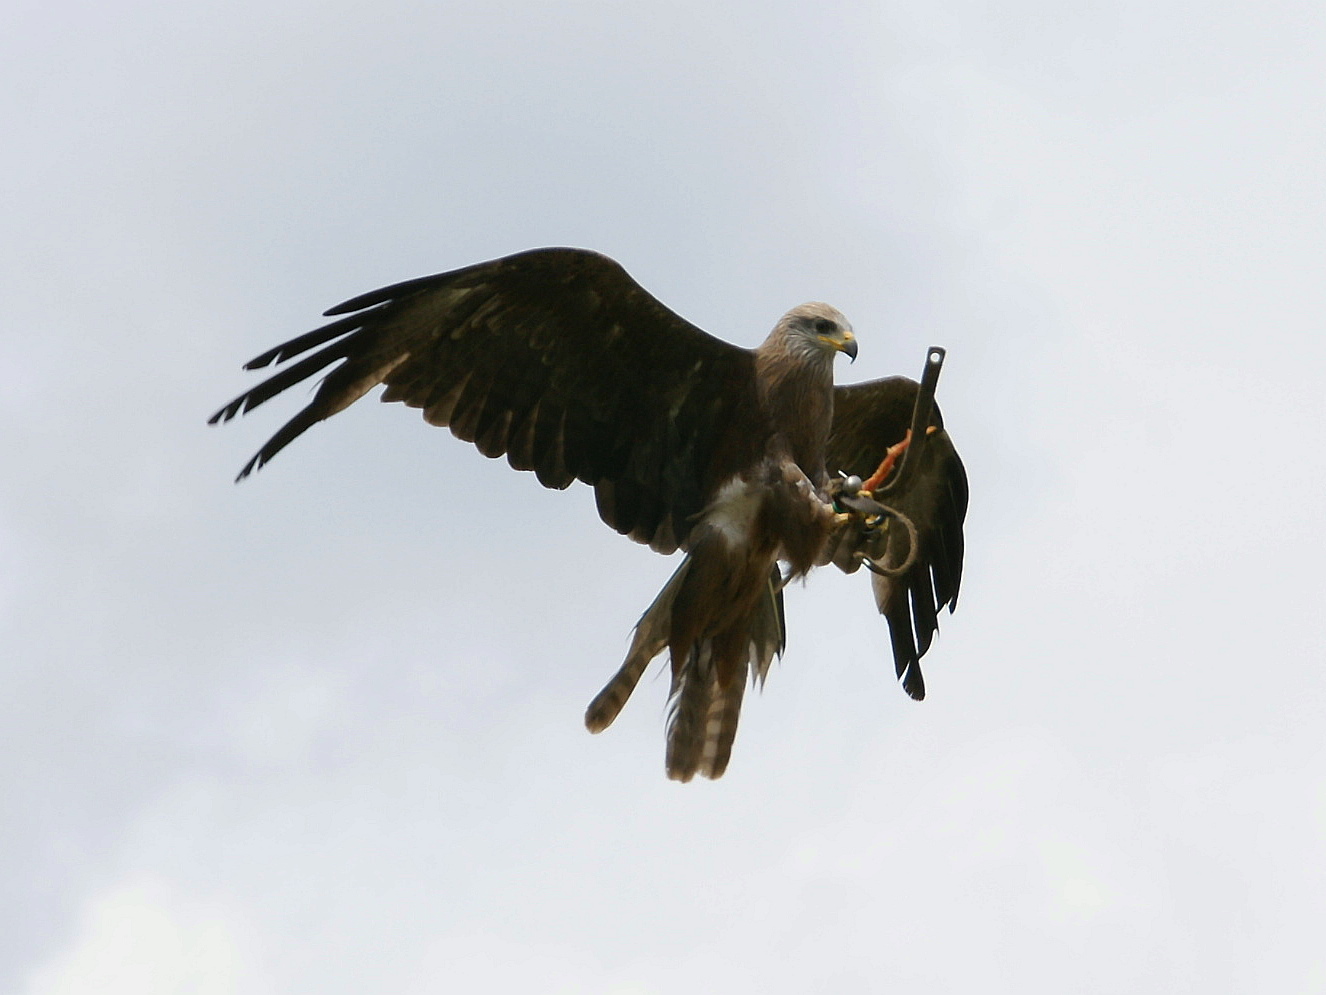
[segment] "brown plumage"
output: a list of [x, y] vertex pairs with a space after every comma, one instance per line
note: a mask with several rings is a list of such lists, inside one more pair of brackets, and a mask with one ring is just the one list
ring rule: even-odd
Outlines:
[[[943, 608], [955, 609], [959, 592], [964, 554], [963, 524], [968, 504], [968, 485], [965, 471], [936, 407], [929, 422], [932, 427], [919, 462], [905, 489], [888, 497], [888, 503], [908, 517], [915, 527], [919, 546], [913, 566], [900, 577], [870, 576], [878, 609], [889, 624], [896, 673], [908, 694], [919, 701], [926, 693], [919, 660], [929, 649], [938, 626], [938, 612]], [[835, 388], [834, 426], [826, 456], [829, 465], [842, 473], [868, 477], [881, 458], [881, 450], [904, 439], [918, 384], [902, 376]], [[906, 530], [890, 530], [885, 538], [884, 564], [901, 565], [909, 554]]]
[[[668, 725], [667, 770], [670, 778], [719, 777], [728, 763], [747, 680], [764, 678], [784, 643], [782, 585], [830, 559], [855, 570], [863, 551], [895, 565], [907, 557], [905, 533], [847, 535], [831, 501], [828, 469], [867, 476], [905, 431], [916, 384], [899, 378], [834, 390], [832, 367], [837, 352], [857, 352], [847, 319], [826, 304], [805, 304], [787, 313], [757, 350], [743, 349], [718, 340], [673, 314], [604, 255], [573, 249], [541, 249], [374, 291], [327, 311], [339, 320], [270, 350], [246, 365], [250, 370], [303, 357], [225, 406], [210, 421], [227, 421], [332, 365], [311, 402], [267, 442], [239, 473], [242, 480], [304, 431], [383, 383], [383, 398], [423, 409], [425, 419], [558, 489], [578, 479], [594, 487], [599, 513], [607, 525], [661, 552], [686, 551], [682, 564], [637, 624], [627, 659], [586, 712], [586, 725], [595, 733], [611, 725], [649, 663], [666, 649], [672, 667], [672, 708]], [[920, 698], [918, 660], [929, 647], [938, 608], [956, 603], [967, 487], [961, 464], [944, 435], [942, 446], [927, 447], [918, 481], [891, 502], [917, 526], [918, 557], [902, 578], [875, 577], [877, 601], [890, 626], [897, 670], [909, 692]]]

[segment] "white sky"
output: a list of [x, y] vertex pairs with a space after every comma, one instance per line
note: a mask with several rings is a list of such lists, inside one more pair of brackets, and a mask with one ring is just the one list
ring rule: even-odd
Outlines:
[[[0, 743], [0, 991], [55, 993], [677, 992], [1294, 992], [1326, 989], [1326, 767], [1321, 506], [1326, 479], [1326, 17], [1319, 4], [1046, 3], [762, 4], [11, 3], [0, 14], [3, 349], [0, 398]], [[588, 488], [553, 494], [423, 423], [415, 411], [365, 402], [314, 430], [243, 487], [230, 477], [299, 401], [285, 398], [233, 427], [207, 430], [205, 416], [249, 384], [241, 362], [316, 323], [321, 309], [372, 287], [547, 243], [600, 248], [691, 321], [750, 346], [794, 303], [823, 298], [852, 318], [862, 346], [850, 378], [917, 372], [927, 344], [950, 348], [939, 397], [973, 485], [962, 603], [926, 662], [929, 700], [912, 704], [895, 684], [865, 578], [820, 574], [789, 595], [789, 652], [747, 707], [728, 776], [681, 787], [662, 776], [665, 682], [647, 679], [616, 726], [598, 738], [583, 732], [582, 708], [622, 659], [631, 625], [674, 566], [599, 524]]]

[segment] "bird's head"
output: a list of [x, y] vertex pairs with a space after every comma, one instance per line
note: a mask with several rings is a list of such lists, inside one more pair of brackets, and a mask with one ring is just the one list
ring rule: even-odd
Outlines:
[[850, 323], [836, 308], [821, 302], [810, 302], [796, 307], [783, 316], [774, 330], [774, 335], [783, 337], [787, 345], [802, 355], [823, 357], [829, 360], [840, 351], [854, 361], [857, 354], [857, 344]]

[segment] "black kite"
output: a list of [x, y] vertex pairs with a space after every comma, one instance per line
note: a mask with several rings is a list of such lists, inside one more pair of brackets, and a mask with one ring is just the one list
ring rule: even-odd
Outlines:
[[763, 678], [784, 644], [782, 587], [828, 561], [851, 573], [864, 563], [871, 571], [877, 605], [889, 624], [896, 672], [912, 698], [925, 696], [919, 661], [931, 644], [940, 608], [955, 608], [961, 576], [967, 485], [964, 468], [926, 396], [925, 441], [913, 444], [909, 472], [898, 482], [892, 462], [906, 446], [919, 384], [901, 376], [835, 388], [831, 366], [839, 351], [856, 356], [856, 340], [844, 316], [828, 305], [811, 302], [786, 313], [761, 346], [751, 351], [716, 339], [670, 311], [609, 258], [589, 251], [562, 248], [535, 250], [367, 293], [325, 312], [339, 320], [267, 351], [245, 365], [250, 370], [303, 357], [223, 407], [210, 422], [226, 421], [333, 365], [310, 403], [274, 435], [240, 471], [241, 480], [315, 423], [340, 411], [382, 383], [382, 401], [402, 401], [459, 438], [560, 490], [578, 479], [594, 487], [600, 516], [610, 527], [663, 553], [685, 550], [684, 561], [636, 626], [627, 660], [585, 713], [594, 733], [611, 725], [649, 663], [667, 649], [673, 670], [666, 764], [670, 778], [719, 777], [727, 767], [747, 677]]

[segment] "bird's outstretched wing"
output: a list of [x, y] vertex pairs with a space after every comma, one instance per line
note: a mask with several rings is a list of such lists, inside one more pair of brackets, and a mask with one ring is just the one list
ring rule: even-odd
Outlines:
[[[908, 517], [916, 528], [918, 547], [913, 564], [899, 577], [871, 575], [877, 606], [888, 621], [896, 672], [909, 696], [922, 699], [926, 690], [918, 662], [930, 646], [938, 625], [938, 611], [944, 607], [955, 610], [960, 585], [964, 548], [963, 527], [968, 501], [967, 474], [935, 408], [930, 419], [935, 430], [928, 434], [918, 465], [909, 468], [906, 486], [880, 499]], [[919, 384], [903, 376], [835, 388], [834, 417], [826, 462], [828, 470], [868, 478], [875, 470], [888, 447], [904, 439], [909, 426]], [[893, 528], [888, 539], [887, 564], [904, 564], [910, 551], [907, 531]]]
[[379, 384], [387, 385], [382, 399], [421, 408], [429, 423], [444, 426], [491, 458], [505, 454], [513, 468], [534, 471], [545, 487], [564, 488], [577, 478], [595, 487], [600, 516], [613, 528], [664, 553], [685, 545], [694, 517], [702, 510], [716, 475], [746, 454], [734, 450], [762, 444], [757, 426], [745, 424], [757, 410], [753, 354], [707, 334], [670, 311], [609, 258], [583, 249], [552, 248], [529, 251], [443, 274], [412, 280], [359, 296], [325, 312], [339, 320], [269, 350], [245, 365], [250, 371], [302, 357], [229, 403], [210, 418], [213, 423], [231, 419], [333, 365], [310, 403], [274, 435], [240, 471], [240, 479], [260, 467], [313, 424], [344, 409]]

